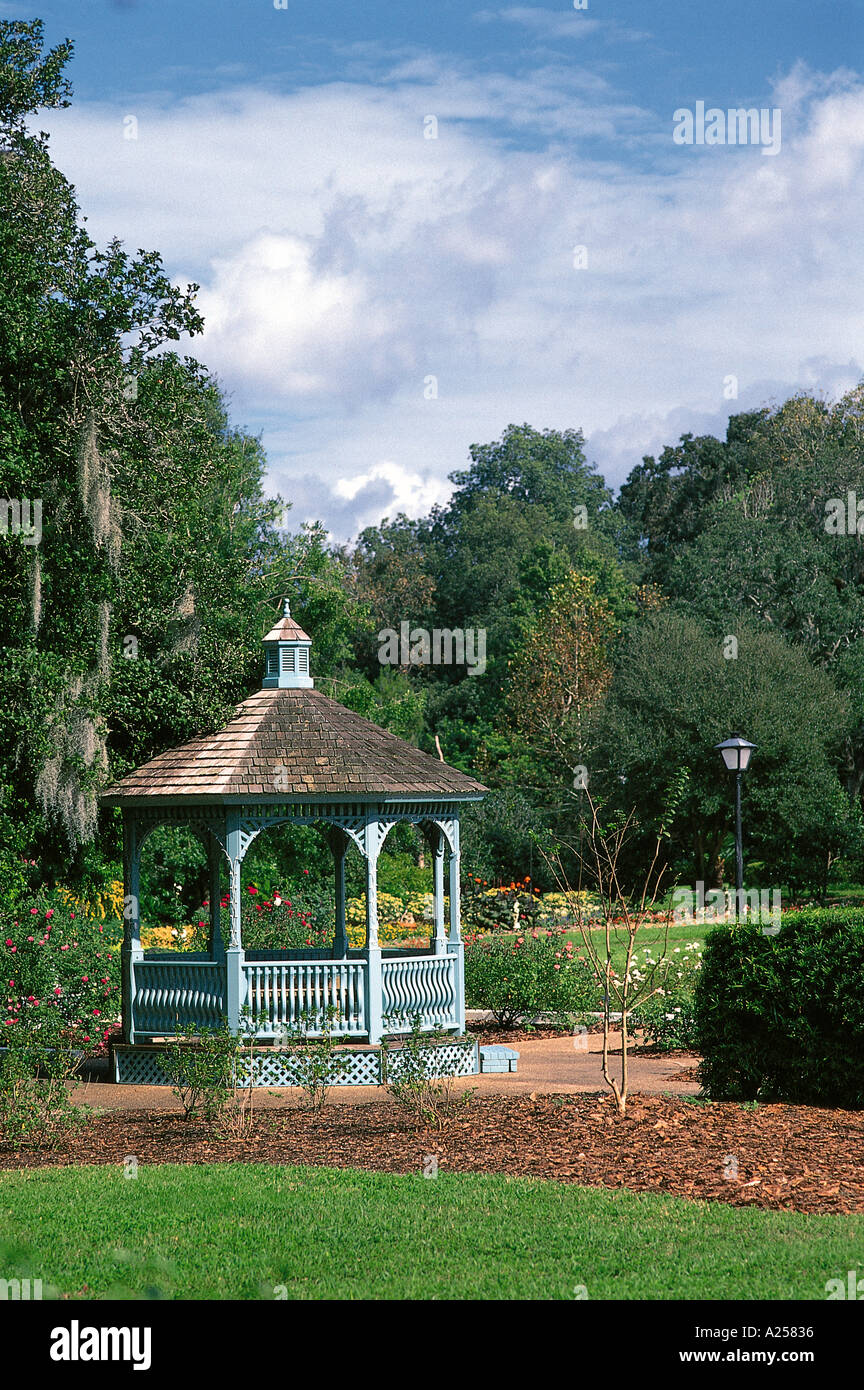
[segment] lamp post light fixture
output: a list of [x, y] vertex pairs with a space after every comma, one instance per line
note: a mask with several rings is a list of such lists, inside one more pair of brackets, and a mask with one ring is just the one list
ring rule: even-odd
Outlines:
[[743, 859], [741, 805], [741, 776], [748, 767], [753, 750], [756, 746], [738, 735], [734, 736], [715, 746], [721, 754], [727, 770], [734, 773], [736, 778], [736, 874], [737, 902], [739, 906], [743, 901]]

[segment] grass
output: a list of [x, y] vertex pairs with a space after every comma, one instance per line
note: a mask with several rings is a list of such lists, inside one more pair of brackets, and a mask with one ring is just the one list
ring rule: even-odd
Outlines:
[[825, 1281], [864, 1267], [864, 1216], [828, 1217], [772, 1212], [507, 1177], [442, 1173], [435, 1179], [351, 1170], [237, 1164], [140, 1166], [137, 1180], [126, 1180], [119, 1168], [85, 1166], [0, 1173], [0, 1277], [41, 1278], [44, 1286], [78, 1298], [268, 1299], [517, 1299], [572, 1300], [583, 1285], [590, 1299], [825, 1299]]

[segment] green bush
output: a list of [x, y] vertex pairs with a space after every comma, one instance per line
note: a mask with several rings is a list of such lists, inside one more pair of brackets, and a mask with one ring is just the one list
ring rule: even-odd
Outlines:
[[536, 926], [541, 913], [541, 904], [527, 887], [501, 887], [493, 891], [485, 890], [469, 879], [464, 886], [461, 903], [461, 919], [466, 930], [479, 933], [490, 933], [500, 930], [507, 932], [530, 930]]
[[16, 1034], [24, 1033], [31, 1041], [48, 1038], [52, 1046], [56, 1039], [87, 1052], [104, 1051], [107, 1038], [119, 1019], [120, 954], [116, 947], [122, 935], [122, 923], [93, 921], [72, 910], [57, 894], [30, 895], [14, 909], [0, 907], [0, 989], [0, 1042], [8, 1042]]
[[784, 914], [779, 934], [770, 937], [758, 925], [719, 926], [708, 935], [700, 979], [695, 993], [696, 1044], [703, 1057], [699, 1078], [712, 1099], [779, 1101], [858, 1109], [864, 1107], [864, 956], [864, 912], [845, 909], [812, 909]]
[[304, 1089], [309, 1109], [317, 1112], [325, 1104], [329, 1088], [344, 1081], [350, 1066], [351, 1056], [339, 1035], [333, 1031], [338, 1018], [335, 1006], [329, 1005], [319, 1011], [307, 1010], [302, 1013], [296, 1026], [284, 1028], [280, 1042], [289, 1054], [294, 1084]]
[[59, 1041], [59, 1029], [55, 1033], [54, 1043], [49, 1044], [44, 1035], [35, 1039], [19, 1029], [10, 1039], [6, 1051], [0, 1055], [0, 1143], [18, 1149], [28, 1146], [54, 1148], [76, 1126], [86, 1123], [90, 1118], [90, 1112], [71, 1103], [69, 1084], [76, 1079], [78, 1056], [68, 1045]]
[[491, 1011], [500, 1027], [512, 1027], [523, 1018], [543, 1013], [563, 1021], [600, 1008], [602, 1005], [589, 963], [573, 953], [572, 943], [566, 940], [562, 931], [535, 930], [516, 937], [499, 935], [485, 941], [469, 936], [465, 946], [465, 978], [467, 1007]]
[[253, 884], [248, 885], [242, 896], [242, 930], [244, 947], [257, 950], [314, 948], [329, 950], [332, 945], [335, 919], [335, 897], [331, 886], [310, 879], [302, 885], [288, 888], [270, 898]]
[[[453, 1055], [444, 1057], [437, 1046], [445, 1041], [454, 1046], [472, 1050], [473, 1044], [461, 1040], [457, 1042], [444, 1033], [426, 1032], [422, 1029], [420, 1015], [414, 1015], [411, 1020], [411, 1029], [408, 1035], [393, 1035], [395, 1044], [386, 1051], [386, 1084], [388, 1092], [397, 1107], [416, 1124], [429, 1129], [440, 1129], [457, 1104], [469, 1103], [474, 1090], [459, 1092], [458, 1103], [453, 1083], [459, 1071], [459, 1059]], [[401, 1023], [401, 1017], [385, 1018], [385, 1026]]]
[[202, 1118], [208, 1123], [215, 1123], [223, 1118], [234, 1094], [237, 1066], [242, 1044], [224, 1022], [219, 1028], [211, 1029], [190, 1026], [184, 1035], [173, 1040], [166, 1047], [162, 1068], [172, 1085], [173, 1094], [179, 1099], [187, 1120]]

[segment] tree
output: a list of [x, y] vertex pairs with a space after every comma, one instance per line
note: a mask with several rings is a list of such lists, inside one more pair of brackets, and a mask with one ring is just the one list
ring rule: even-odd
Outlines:
[[512, 724], [527, 737], [532, 748], [541, 756], [551, 754], [575, 784], [587, 785], [581, 775], [587, 755], [590, 726], [611, 681], [611, 647], [618, 630], [612, 608], [596, 594], [596, 579], [572, 572], [565, 581], [552, 589], [549, 599], [512, 665], [506, 703]]
[[336, 679], [349, 664], [359, 608], [348, 595], [346, 564], [330, 553], [320, 526], [290, 536], [277, 529], [285, 503], [263, 495], [265, 460], [259, 441], [231, 428], [218, 386], [206, 369], [171, 346], [202, 328], [191, 285], [182, 291], [167, 278], [155, 251], [129, 256], [117, 241], [100, 250], [87, 236], [71, 186], [51, 163], [46, 135], [31, 133], [29, 119], [40, 106], [67, 105], [70, 91], [62, 70], [72, 51], [68, 42], [44, 54], [41, 23], [1, 22], [0, 32], [0, 495], [8, 500], [2, 519], [39, 507], [39, 530], [3, 525], [0, 578], [0, 850], [3, 884], [24, 881], [20, 860], [38, 860], [34, 873], [71, 879], [116, 872], [117, 814], [97, 812], [98, 794], [109, 780], [169, 746], [216, 727], [260, 680], [260, 638], [284, 594], [291, 594], [314, 630], [321, 671]]
[[612, 685], [600, 722], [592, 767], [603, 793], [612, 803], [635, 807], [643, 837], [636, 854], [654, 836], [673, 781], [686, 772], [686, 784], [670, 828], [673, 846], [709, 887], [721, 886], [731, 819], [731, 785], [714, 746], [736, 730], [758, 745], [745, 779], [745, 854], [750, 861], [763, 861], [769, 882], [782, 882], [793, 866], [799, 876], [804, 859], [818, 880], [826, 823], [836, 844], [847, 821], [835, 769], [837, 750], [850, 722], [847, 703], [825, 674], [814, 667], [799, 648], [756, 626], [738, 626], [736, 658], [726, 659], [723, 644], [702, 622], [681, 613], [661, 610], [634, 630], [617, 654]]

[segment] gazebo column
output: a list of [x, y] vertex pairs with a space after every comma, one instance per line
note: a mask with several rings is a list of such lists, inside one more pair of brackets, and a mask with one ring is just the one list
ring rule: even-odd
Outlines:
[[134, 1014], [135, 982], [135, 963], [143, 959], [144, 955], [140, 938], [140, 878], [141, 828], [135, 814], [127, 811], [123, 818], [124, 934], [121, 957], [122, 973], [122, 1020], [124, 1040], [131, 1045], [135, 1040], [135, 1018]]
[[448, 947], [450, 954], [456, 957], [456, 968], [454, 973], [456, 997], [455, 1004], [455, 1014], [459, 1032], [464, 1033], [466, 1024], [465, 1009], [464, 966], [464, 946], [461, 935], [460, 892], [460, 870], [461, 864], [459, 822], [458, 817], [454, 817], [452, 824], [452, 839], [449, 866], [449, 922], [450, 930]]
[[334, 959], [343, 959], [347, 956], [348, 946], [346, 919], [346, 901], [345, 860], [349, 845], [349, 837], [341, 830], [334, 827], [329, 836], [329, 841], [334, 863], [335, 899], [335, 918], [333, 952]]
[[222, 851], [217, 839], [211, 834], [208, 839], [209, 898], [210, 902], [210, 932], [209, 951], [212, 960], [224, 960], [225, 949], [221, 931], [221, 871]]
[[380, 1044], [384, 1032], [382, 962], [379, 932], [377, 894], [377, 862], [383, 837], [381, 824], [376, 820], [367, 822], [364, 838], [365, 844], [364, 851], [366, 863], [366, 1007], [368, 1036], [370, 1044]]
[[433, 949], [435, 956], [447, 954], [447, 941], [445, 931], [445, 903], [444, 884], [445, 836], [441, 827], [434, 823], [429, 829], [428, 838], [433, 858], [433, 904], [434, 938]]
[[241, 1016], [246, 994], [244, 967], [245, 955], [242, 945], [241, 918], [241, 872], [243, 849], [239, 817], [234, 813], [229, 816], [226, 844], [229, 866], [229, 877], [230, 929], [228, 946], [225, 952], [226, 976], [226, 1011], [229, 1030], [235, 1035], [239, 1033]]

